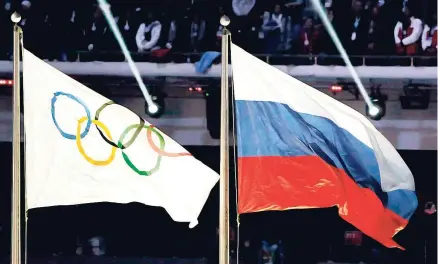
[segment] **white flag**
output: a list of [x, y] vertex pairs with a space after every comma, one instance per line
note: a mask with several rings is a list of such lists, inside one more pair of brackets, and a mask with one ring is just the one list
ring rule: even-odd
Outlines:
[[218, 180], [218, 174], [190, 155], [184, 148], [146, 121], [124, 107], [116, 104], [62, 73], [41, 60], [28, 51], [24, 49], [23, 68], [24, 90], [24, 117], [26, 145], [26, 194], [28, 209], [32, 208], [102, 202], [126, 203], [137, 202], [152, 206], [162, 206], [176, 222], [190, 222], [190, 226], [194, 227], [211, 190]]

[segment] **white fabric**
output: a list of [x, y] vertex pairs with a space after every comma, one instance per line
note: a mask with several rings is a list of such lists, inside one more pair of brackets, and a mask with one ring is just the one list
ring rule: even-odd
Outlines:
[[22, 1], [21, 5], [26, 8], [30, 8], [31, 6], [31, 2], [27, 0], [23, 0], [25, 1]]
[[[190, 222], [194, 226], [211, 190], [218, 180], [218, 174], [191, 156], [168, 157], [162, 156], [161, 165], [155, 173], [149, 176], [140, 176], [125, 163], [121, 149], [116, 149], [114, 161], [106, 166], [91, 165], [80, 153], [75, 139], [65, 139], [54, 125], [51, 113], [51, 102], [56, 92], [68, 93], [77, 97], [87, 105], [90, 111], [90, 116], [93, 120], [96, 111], [102, 104], [111, 101], [60, 72], [38, 58], [28, 51], [24, 49], [23, 67], [24, 89], [24, 118], [26, 142], [26, 195], [28, 209], [32, 208], [102, 202], [126, 203], [137, 202], [152, 206], [162, 206], [176, 222]], [[139, 124], [139, 117], [129, 110], [119, 105], [110, 105], [102, 111], [99, 120], [106, 125], [112, 136], [112, 141], [117, 143], [122, 132], [130, 125]], [[84, 107], [65, 96], [58, 96], [55, 105], [55, 117], [61, 129], [67, 133], [76, 135], [78, 120], [86, 114]], [[146, 129], [143, 129], [133, 144], [123, 151], [140, 170], [149, 170], [153, 168], [158, 155], [147, 141]], [[92, 124], [88, 134], [80, 141], [86, 153], [95, 160], [107, 160], [112, 148], [99, 134], [96, 126]], [[165, 141], [164, 151], [171, 153], [187, 152], [184, 148], [167, 136], [160, 132]], [[159, 146], [158, 137], [153, 133], [153, 141]], [[134, 131], [132, 131], [123, 142], [128, 142]], [[85, 130], [86, 122], [80, 128], [82, 132]]]
[[402, 41], [403, 45], [409, 45], [415, 43], [420, 37], [422, 33], [422, 21], [416, 18], [412, 17], [410, 19], [411, 22], [409, 27], [413, 29], [412, 33], [408, 36], [400, 40], [399, 33], [401, 29], [405, 33], [406, 29], [403, 28], [403, 24], [401, 22], [397, 22], [397, 23], [394, 29], [394, 39], [396, 44], [400, 44]]
[[[140, 51], [147, 51], [153, 49], [156, 45], [160, 37], [161, 33], [162, 26], [160, 22], [159, 21], [155, 21], [150, 24], [146, 25], [145, 23], [142, 23], [139, 27], [136, 34], [136, 42], [137, 46]], [[150, 40], [146, 40], [145, 37], [145, 33], [147, 33], [150, 32], [151, 36]]]
[[401, 43], [401, 39], [399, 35], [399, 33], [402, 29], [403, 31], [403, 26], [401, 22], [397, 22], [393, 32], [394, 36], [395, 44], [399, 44]]
[[298, 112], [323, 117], [329, 119], [342, 128], [348, 131], [359, 140], [374, 150], [380, 171], [382, 190], [387, 192], [399, 189], [415, 190], [413, 177], [409, 169], [398, 153], [388, 140], [377, 130], [367, 118], [348, 106], [321, 92], [303, 83], [298, 80], [258, 59], [232, 43], [231, 48], [232, 73], [234, 85], [235, 100], [262, 101], [276, 102], [288, 105], [292, 109]]
[[[425, 50], [431, 46], [432, 45], [433, 35], [436, 30], [437, 32], [437, 26], [433, 27], [432, 29], [427, 25], [425, 25], [423, 31], [422, 35], [421, 40], [422, 49]], [[434, 48], [438, 48], [438, 45], [437, 47]]]
[[414, 43], [418, 41], [422, 33], [422, 24], [423, 24], [421, 20], [413, 17], [411, 17], [410, 20], [411, 22], [410, 27], [414, 29], [413, 30], [411, 34], [403, 39], [402, 42], [405, 45], [409, 45]]
[[[274, 30], [278, 28], [280, 28], [280, 31], [283, 32], [285, 24], [285, 19], [282, 14], [278, 14], [272, 13], [272, 14], [268, 12], [264, 12], [263, 17], [263, 22], [262, 29], [266, 31]], [[267, 24], [271, 22], [276, 22], [277, 25], [275, 27]]]

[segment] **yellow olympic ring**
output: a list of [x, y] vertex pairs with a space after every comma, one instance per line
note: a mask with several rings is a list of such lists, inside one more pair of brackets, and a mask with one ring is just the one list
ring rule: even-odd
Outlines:
[[[82, 118], [78, 120], [78, 123], [76, 135], [76, 143], [79, 151], [82, 156], [90, 163], [97, 166], [104, 166], [109, 164], [114, 160], [117, 148], [113, 146], [112, 145], [111, 153], [108, 159], [106, 160], [95, 160], [88, 156], [85, 152], [81, 142], [81, 124], [86, 121], [89, 120], [88, 117], [82, 117]], [[106, 136], [109, 140], [112, 140], [112, 137], [108, 128], [101, 122], [97, 120], [91, 120], [91, 122], [101, 129], [102, 129]]]

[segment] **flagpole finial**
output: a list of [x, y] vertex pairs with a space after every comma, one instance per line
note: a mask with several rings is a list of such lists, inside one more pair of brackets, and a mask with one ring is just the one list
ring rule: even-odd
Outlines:
[[16, 24], [20, 22], [21, 20], [21, 16], [18, 12], [14, 12], [11, 16], [11, 21]]
[[230, 23], [231, 22], [229, 17], [225, 15], [223, 15], [220, 19], [220, 23], [223, 27], [227, 27]]

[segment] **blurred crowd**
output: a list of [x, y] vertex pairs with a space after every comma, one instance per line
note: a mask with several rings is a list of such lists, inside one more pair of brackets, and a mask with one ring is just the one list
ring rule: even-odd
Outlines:
[[[225, 14], [229, 16], [232, 22], [230, 26], [233, 42], [255, 54], [322, 54], [335, 55], [337, 52], [330, 37], [308, 1], [304, 0], [178, 0], [142, 0], [128, 1], [114, 0], [109, 2], [119, 28], [131, 52], [148, 52], [158, 50], [177, 52], [200, 52], [214, 50], [219, 50], [222, 28], [219, 23], [219, 18]], [[327, 14], [348, 53], [352, 55], [414, 55], [437, 56], [437, 27], [436, 0], [321, 0]], [[22, 16], [20, 24], [25, 33], [24, 38], [25, 46], [39, 56], [51, 60], [76, 60], [77, 51], [116, 51], [120, 49], [101, 11], [95, 1], [51, 0], [3, 0], [3, 6], [0, 12], [0, 29], [3, 37], [0, 43], [0, 59], [10, 59], [12, 38], [10, 16], [13, 11], [18, 10]]]

